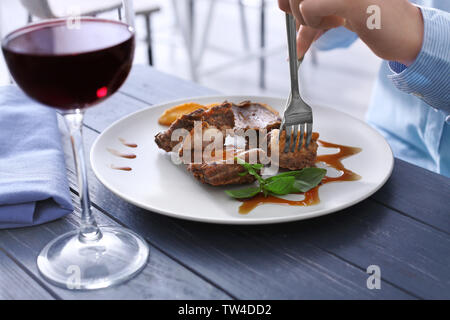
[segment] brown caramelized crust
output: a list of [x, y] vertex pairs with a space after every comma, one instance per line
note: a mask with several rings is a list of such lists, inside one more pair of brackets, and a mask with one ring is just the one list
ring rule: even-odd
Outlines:
[[191, 172], [196, 179], [205, 184], [209, 184], [213, 186], [220, 186], [234, 184], [245, 184], [254, 182], [255, 179], [254, 176], [248, 174], [244, 176], [240, 176], [239, 173], [245, 172], [244, 167], [238, 164], [212, 163], [209, 164], [204, 163], [200, 164], [190, 164], [186, 166], [188, 171]]
[[[282, 168], [292, 170], [299, 170], [308, 167], [314, 167], [315, 165], [317, 154], [317, 150], [318, 146], [317, 141], [319, 137], [319, 133], [313, 133], [309, 146], [306, 148], [305, 141], [305, 137], [302, 142], [302, 146], [301, 150], [298, 150], [298, 146], [300, 142], [300, 138], [298, 137], [295, 142], [295, 148], [294, 152], [289, 151], [288, 153], [284, 153], [286, 131], [283, 130], [280, 137], [279, 142], [279, 167]], [[277, 144], [279, 132], [279, 130], [272, 130], [269, 134], [268, 141], [272, 141], [270, 142], [268, 150], [270, 155], [271, 147], [273, 143]], [[291, 146], [292, 148], [292, 141]]]
[[[203, 140], [201, 152], [201, 163], [195, 163], [195, 158], [194, 154], [196, 145], [193, 142], [194, 129], [190, 131], [190, 139], [184, 139], [182, 147], [179, 151], [179, 155], [180, 157], [186, 165], [187, 170], [193, 174], [194, 178], [205, 184], [209, 184], [213, 186], [218, 186], [234, 184], [244, 184], [254, 182], [255, 178], [251, 175], [239, 176], [239, 173], [245, 172], [244, 168], [233, 159], [238, 155], [246, 161], [249, 161], [249, 153], [242, 149], [238, 149], [228, 146], [223, 146], [222, 154], [218, 154], [216, 149], [214, 151], [214, 155], [210, 155], [203, 152], [206, 147], [215, 141]], [[204, 133], [207, 130], [219, 130], [205, 122], [202, 122], [202, 129]], [[190, 157], [186, 159], [183, 158], [185, 152], [191, 151]], [[232, 159], [231, 163], [226, 163], [227, 159]], [[225, 141], [221, 141], [222, 145]]]
[[208, 110], [199, 109], [189, 114], [182, 116], [174, 122], [166, 131], [158, 133], [155, 137], [155, 141], [158, 147], [168, 152], [172, 151], [173, 147], [177, 145], [182, 140], [181, 136], [178, 141], [171, 141], [172, 133], [177, 129], [186, 129], [189, 133], [194, 127], [194, 121], [202, 121], [206, 122], [211, 126], [215, 127], [223, 131], [227, 129], [253, 129], [255, 130], [266, 129], [268, 133], [271, 129], [279, 128], [281, 120], [277, 111], [264, 104], [256, 103], [247, 101], [237, 104], [233, 104], [229, 102], [225, 102]]
[[204, 121], [211, 125], [216, 127], [222, 130], [234, 128], [234, 115], [231, 108], [231, 104], [225, 102], [224, 104], [217, 106], [205, 111], [204, 109], [199, 109], [189, 114], [182, 116], [174, 122], [172, 124], [167, 131], [158, 133], [155, 137], [155, 141], [159, 148], [169, 152], [180, 142], [182, 141], [183, 137], [180, 137], [178, 141], [172, 141], [171, 138], [174, 131], [178, 129], [184, 129], [189, 133], [194, 127], [195, 121]]

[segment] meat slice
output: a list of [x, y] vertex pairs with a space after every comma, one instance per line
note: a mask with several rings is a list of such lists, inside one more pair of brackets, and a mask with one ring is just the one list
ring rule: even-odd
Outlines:
[[275, 128], [279, 128], [281, 121], [278, 112], [273, 109], [269, 106], [262, 104], [245, 101], [238, 104], [234, 104], [229, 102], [225, 102], [208, 110], [199, 109], [189, 114], [182, 116], [173, 123], [166, 131], [159, 133], [155, 136], [155, 141], [159, 148], [169, 152], [183, 139], [181, 138], [177, 141], [171, 141], [172, 133], [177, 129], [186, 129], [189, 133], [194, 127], [194, 121], [202, 121], [206, 122], [211, 126], [215, 127], [223, 131], [227, 129], [252, 129], [257, 130], [266, 129], [268, 132]]
[[[224, 156], [210, 159], [206, 155], [203, 159], [203, 162], [198, 164], [194, 163], [190, 163], [186, 165], [187, 170], [192, 173], [196, 179], [205, 184], [209, 184], [213, 186], [221, 186], [235, 184], [246, 184], [254, 182], [256, 180], [254, 176], [249, 174], [241, 175], [240, 174], [246, 171], [244, 167], [236, 162], [235, 159], [237, 157], [249, 162], [250, 153], [256, 153], [257, 156], [262, 150], [258, 149], [244, 150], [229, 148], [224, 149]], [[226, 162], [227, 159], [231, 159], [232, 164]]]
[[171, 137], [173, 132], [178, 129], [184, 129], [190, 132], [194, 127], [195, 121], [203, 121], [222, 130], [234, 128], [234, 114], [232, 111], [232, 105], [228, 103], [224, 103], [224, 104], [214, 107], [208, 110], [199, 109], [189, 114], [182, 116], [173, 123], [166, 131], [158, 133], [155, 137], [155, 141], [159, 148], [169, 152], [180, 142], [182, 141], [183, 137], [180, 137], [178, 141], [172, 141]]
[[278, 112], [266, 104], [256, 103], [248, 101], [245, 101], [238, 104], [233, 104], [232, 108], [235, 118], [235, 129], [253, 129], [255, 130], [266, 129], [268, 133], [271, 129], [279, 128], [281, 123], [281, 119]]
[[[305, 143], [305, 138], [300, 142], [300, 137], [297, 138], [295, 142], [295, 148], [294, 152], [289, 151], [288, 153], [284, 153], [286, 131], [282, 131], [280, 139], [278, 139], [280, 130], [276, 129], [271, 131], [268, 135], [268, 141], [270, 141], [268, 148], [268, 154], [270, 155], [272, 150], [271, 150], [273, 146], [278, 145], [279, 153], [278, 165], [281, 168], [292, 170], [299, 170], [308, 167], [314, 167], [316, 162], [317, 154], [317, 150], [318, 146], [317, 141], [319, 137], [319, 134], [314, 132], [312, 135], [311, 141], [307, 149]], [[302, 142], [302, 146], [301, 150], [298, 150], [298, 144]]]
[[219, 186], [235, 184], [245, 184], [254, 182], [255, 180], [254, 176], [248, 174], [243, 176], [238, 175], [245, 171], [244, 167], [238, 164], [214, 163], [207, 164], [206, 162], [201, 164], [187, 164], [187, 170], [192, 173], [195, 178], [204, 184], [208, 184], [214, 186]]
[[[240, 176], [239, 174], [245, 171], [244, 167], [239, 164], [235, 161], [235, 157], [239, 157], [248, 162], [250, 157], [250, 151], [245, 149], [245, 143], [241, 148], [236, 145], [225, 145], [225, 136], [215, 127], [210, 125], [206, 122], [202, 122], [202, 132], [206, 134], [209, 130], [214, 131], [219, 135], [212, 134], [210, 140], [207, 140], [207, 134], [203, 135], [202, 143], [194, 142], [194, 128], [190, 133], [190, 137], [185, 139], [178, 153], [182, 161], [186, 166], [187, 170], [193, 174], [194, 178], [205, 184], [209, 184], [213, 186], [217, 186], [235, 184], [244, 184], [253, 182], [256, 179], [250, 175]], [[195, 154], [198, 151], [199, 160], [195, 158]], [[221, 139], [216, 144], [215, 141], [217, 138]], [[216, 149], [217, 145], [220, 149]], [[257, 159], [257, 155], [253, 158]]]

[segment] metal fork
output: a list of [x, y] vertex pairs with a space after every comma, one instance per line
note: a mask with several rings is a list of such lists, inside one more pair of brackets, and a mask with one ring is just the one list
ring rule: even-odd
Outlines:
[[[311, 107], [301, 98], [298, 83], [298, 70], [302, 61], [297, 59], [296, 32], [296, 24], [293, 16], [289, 14], [286, 14], [286, 23], [288, 43], [291, 86], [291, 92], [288, 99], [280, 129], [280, 137], [283, 130], [286, 130], [285, 141], [285, 147], [283, 152], [286, 153], [290, 151], [294, 153], [299, 130], [300, 132], [298, 150], [301, 150], [303, 143], [305, 130], [306, 128], [306, 141], [305, 146], [307, 149], [311, 140], [313, 123], [313, 116]], [[291, 135], [293, 138], [292, 148], [291, 145]]]

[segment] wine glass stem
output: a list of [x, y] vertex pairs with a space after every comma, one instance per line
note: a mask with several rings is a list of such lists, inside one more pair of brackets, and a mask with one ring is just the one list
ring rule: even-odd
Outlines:
[[103, 236], [93, 216], [89, 195], [88, 181], [87, 176], [87, 170], [83, 145], [82, 131], [84, 114], [82, 110], [77, 109], [69, 113], [64, 113], [64, 118], [70, 132], [71, 140], [78, 180], [79, 193], [81, 209], [81, 220], [79, 238], [80, 241], [85, 242], [97, 241]]

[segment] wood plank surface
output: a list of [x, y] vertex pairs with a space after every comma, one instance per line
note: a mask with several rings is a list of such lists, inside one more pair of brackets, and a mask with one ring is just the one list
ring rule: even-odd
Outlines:
[[423, 222], [435, 228], [450, 234], [450, 178], [435, 173], [418, 167], [402, 160], [396, 159], [392, 177], [387, 182], [373, 197], [373, 199], [403, 214], [415, 219]]
[[34, 279], [22, 269], [21, 269], [17, 263], [7, 256], [3, 249], [0, 248], [0, 300], [51, 300], [55, 298], [41, 286], [39, 282]]
[[[183, 221], [165, 217], [137, 208], [117, 198], [105, 188], [90, 174], [90, 187], [93, 201], [104, 211], [147, 238], [155, 245], [219, 286], [239, 298], [261, 298], [265, 292], [270, 297], [290, 297], [302, 298], [314, 296], [318, 289], [317, 296], [338, 297], [363, 297], [367, 294], [389, 296], [388, 284], [381, 292], [369, 291], [365, 286], [366, 268], [373, 264], [381, 266], [383, 279], [405, 293], [417, 298], [450, 297], [448, 269], [450, 262], [450, 240], [448, 235], [402, 215], [370, 199], [354, 207], [335, 214], [307, 221], [269, 226], [240, 227], [213, 225]], [[341, 288], [335, 289], [344, 296], [332, 296], [331, 287], [342, 285], [342, 281], [332, 282], [325, 288], [320, 288], [321, 276], [330, 279], [334, 277], [346, 279], [359, 288], [353, 295]], [[320, 269], [304, 269], [299, 265], [294, 269], [293, 253], [298, 253], [297, 261], [304, 259]], [[96, 134], [92, 131], [86, 134], [87, 146], [91, 143]], [[308, 282], [301, 278], [304, 271], [312, 280]], [[261, 244], [255, 246], [256, 238]], [[275, 276], [272, 270], [279, 270]], [[289, 249], [292, 253], [285, 252]]]
[[[394, 297], [410, 298], [410, 296], [388, 285], [381, 295], [374, 291], [368, 290], [365, 285], [366, 273], [316, 248], [310, 246], [309, 250], [315, 250], [329, 258], [334, 264], [330, 268], [337, 267], [341, 269], [349, 268], [345, 273], [351, 279], [341, 285], [338, 281], [327, 286], [328, 279], [332, 276], [325, 271], [331, 271], [324, 265], [320, 271], [310, 267], [305, 274], [301, 273], [301, 265], [290, 271], [289, 266], [295, 267], [295, 261], [291, 261], [285, 264], [275, 253], [276, 259], [267, 260], [265, 264], [236, 260], [232, 253], [224, 255], [222, 247], [208, 246], [210, 233], [203, 232], [211, 227], [216, 230], [217, 235], [224, 239], [223, 243], [245, 243], [245, 236], [240, 232], [222, 226], [211, 226], [206, 224], [196, 224], [202, 229], [186, 231], [185, 226], [187, 222], [160, 216], [138, 208], [118, 198], [110, 192], [97, 180], [89, 168], [89, 178], [91, 198], [94, 204], [104, 212], [110, 215], [115, 219], [129, 216], [130, 219], [118, 220], [127, 225], [131, 221], [130, 227], [146, 237], [150, 242], [181, 263], [191, 268], [203, 276], [207, 275], [208, 280], [232, 295], [242, 299], [298, 298], [325, 297], [328, 289], [335, 287], [330, 294], [334, 298], [353, 298]], [[276, 269], [281, 262], [283, 269], [278, 276], [270, 276], [263, 271], [254, 273], [259, 267], [273, 264]], [[85, 145], [90, 146], [98, 133], [86, 127], [85, 134]], [[71, 160], [68, 164], [70, 184], [76, 189], [76, 178]], [[191, 233], [200, 233], [202, 240], [196, 238], [192, 239]], [[292, 279], [279, 279], [284, 274], [291, 274]], [[70, 148], [66, 148], [66, 156], [70, 157]], [[261, 251], [248, 248], [252, 252], [264, 253]], [[244, 271], [239, 267], [246, 264]], [[255, 283], [255, 276], [259, 279]]]
[[[122, 285], [100, 290], [88, 291], [74, 291], [58, 288], [45, 281], [38, 272], [36, 264], [36, 259], [39, 252], [50, 240], [63, 233], [74, 230], [78, 224], [80, 212], [78, 205], [75, 214], [63, 219], [37, 227], [16, 229], [0, 232], [0, 242], [4, 248], [8, 248], [8, 253], [18, 261], [36, 278], [40, 280], [42, 285], [56, 297], [64, 299], [117, 299], [121, 300], [134, 299], [229, 299], [230, 297], [183, 267], [155, 248], [151, 248], [149, 262], [144, 270], [136, 277]], [[93, 210], [97, 220], [102, 225], [118, 225], [96, 210]], [[8, 293], [17, 294], [24, 290], [22, 287], [9, 287]]]
[[[13, 299], [22, 297], [77, 299], [293, 299], [435, 299], [450, 298], [450, 276], [447, 269], [450, 264], [450, 219], [448, 213], [450, 179], [435, 174], [396, 159], [393, 175], [384, 187], [368, 200], [338, 213], [305, 221], [266, 226], [229, 226], [205, 224], [174, 219], [138, 208], [116, 197], [96, 179], [89, 167], [90, 192], [97, 220], [103, 225], [124, 225], [142, 235], [152, 245], [149, 263], [143, 273], [123, 285], [94, 292], [75, 292], [57, 288], [45, 282], [40, 276], [36, 267], [37, 254], [47, 242], [62, 233], [76, 228], [79, 214], [78, 206], [75, 215], [37, 227], [0, 231], [0, 267], [6, 271], [0, 278], [0, 285], [12, 283], [21, 278], [21, 285], [29, 285], [28, 291], [16, 287], [7, 293], [0, 291], [0, 296]], [[215, 93], [196, 84], [166, 75], [147, 67], [136, 67], [120, 92], [87, 113], [84, 139], [87, 151], [102, 130], [113, 122], [134, 111], [165, 101]], [[366, 269], [370, 264], [381, 267], [382, 290], [369, 290], [366, 286], [367, 274]], [[77, 189], [73, 163], [68, 157], [68, 175], [74, 198]], [[65, 152], [71, 157], [70, 147], [65, 141]], [[150, 139], [155, 133], [149, 132]]]
[[[288, 230], [296, 230], [295, 236], [300, 238], [297, 242], [287, 244], [298, 250], [299, 242], [305, 241], [347, 263], [363, 271], [371, 264], [376, 264], [382, 267], [384, 278], [389, 283], [416, 298], [431, 298], [442, 295], [450, 295], [448, 283], [449, 279], [445, 271], [449, 263], [449, 238], [447, 234], [435, 233], [434, 229], [421, 222], [421, 217], [416, 217], [417, 221], [408, 218], [395, 211], [395, 205], [391, 204], [392, 210], [372, 200], [368, 200], [359, 206], [345, 211], [349, 217], [344, 229], [353, 235], [355, 242], [349, 242], [347, 237], [345, 244], [346, 251], [338, 251], [335, 246], [339, 243], [341, 231], [330, 234], [330, 224], [327, 220], [341, 222], [342, 218], [327, 217], [315, 219], [311, 222], [292, 223]], [[135, 223], [136, 215], [122, 215], [121, 212], [127, 212], [131, 211], [128, 204], [122, 204], [124, 209], [117, 209], [121, 200], [114, 200], [114, 195], [105, 196], [109, 193], [102, 186], [98, 185], [100, 189], [92, 191], [96, 196], [100, 195], [95, 201], [102, 209], [116, 217], [122, 216], [122, 222], [145, 234], [152, 234], [156, 230], [146, 230], [146, 226], [155, 223]], [[197, 236], [195, 248], [199, 247], [204, 240], [211, 247], [211, 238], [203, 236], [204, 229], [202, 224], [194, 224], [187, 222], [173, 221], [183, 229], [187, 229], [187, 234]], [[233, 242], [245, 242], [244, 238], [236, 236], [235, 231], [231, 228], [220, 226], [213, 235], [207, 234], [214, 238], [215, 233], [222, 234], [232, 229], [231, 235], [225, 236]], [[157, 96], [154, 92], [149, 96], [143, 89], [140, 93], [139, 99], [150, 103], [154, 101], [163, 102], [163, 98]], [[209, 271], [202, 268], [201, 257], [196, 255], [188, 258], [198, 272], [203, 274]], [[88, 122], [89, 126], [96, 130], [101, 131], [102, 125], [102, 118], [97, 116], [93, 122]], [[167, 250], [175, 250], [178, 258], [187, 251], [178, 249], [181, 244], [185, 242], [184, 238]], [[309, 228], [303, 226], [315, 223], [325, 231], [321, 233], [308, 233]], [[370, 226], [377, 230], [368, 234], [372, 236], [369, 243], [365, 238]], [[402, 180], [402, 171], [393, 175], [394, 182]], [[285, 227], [271, 226], [270, 230], [277, 230], [283, 234]], [[442, 244], [429, 252], [426, 251], [436, 241]], [[255, 234], [251, 232], [248, 236], [264, 239], [259, 233]], [[230, 279], [223, 279], [223, 284], [219, 282], [219, 286], [224, 286]], [[328, 266], [328, 272], [335, 270], [335, 266]], [[340, 231], [340, 224], [333, 223], [336, 229]], [[389, 240], [398, 245], [388, 245]], [[384, 218], [390, 223], [382, 224]], [[419, 239], [425, 243], [421, 248]], [[226, 287], [228, 291], [234, 293], [233, 289]], [[415, 171], [425, 171], [416, 167]], [[417, 281], [409, 281], [412, 276]], [[250, 270], [254, 263], [249, 262]], [[304, 234], [311, 234], [306, 239]], [[287, 243], [280, 240], [280, 245]], [[211, 261], [207, 267], [210, 269]], [[235, 282], [240, 282], [238, 277]], [[408, 228], [402, 228], [405, 224]], [[211, 279], [215, 276], [211, 273]], [[215, 274], [222, 272], [218, 270]]]
[[[297, 256], [283, 252], [275, 243], [270, 244], [264, 243], [262, 235], [253, 233], [249, 235], [238, 227], [202, 224], [174, 219], [146, 211], [119, 199], [98, 182], [90, 172], [90, 189], [93, 201], [101, 210], [142, 235], [153, 245], [217, 286], [238, 299], [302, 299], [325, 298], [331, 299], [406, 298], [415, 298], [402, 290], [387, 284], [383, 291], [368, 290], [366, 286], [367, 274], [362, 270], [308, 243], [298, 242], [295, 246]], [[69, 175], [72, 184], [76, 182], [76, 175], [72, 171]], [[85, 134], [86, 139], [95, 132], [91, 131]], [[253, 238], [259, 238], [257, 242]]]
[[143, 65], [134, 66], [128, 79], [120, 90], [123, 93], [132, 97], [143, 101], [147, 103], [153, 104], [192, 97], [218, 94], [218, 92], [199, 85], [193, 82], [184, 80], [158, 71]]

